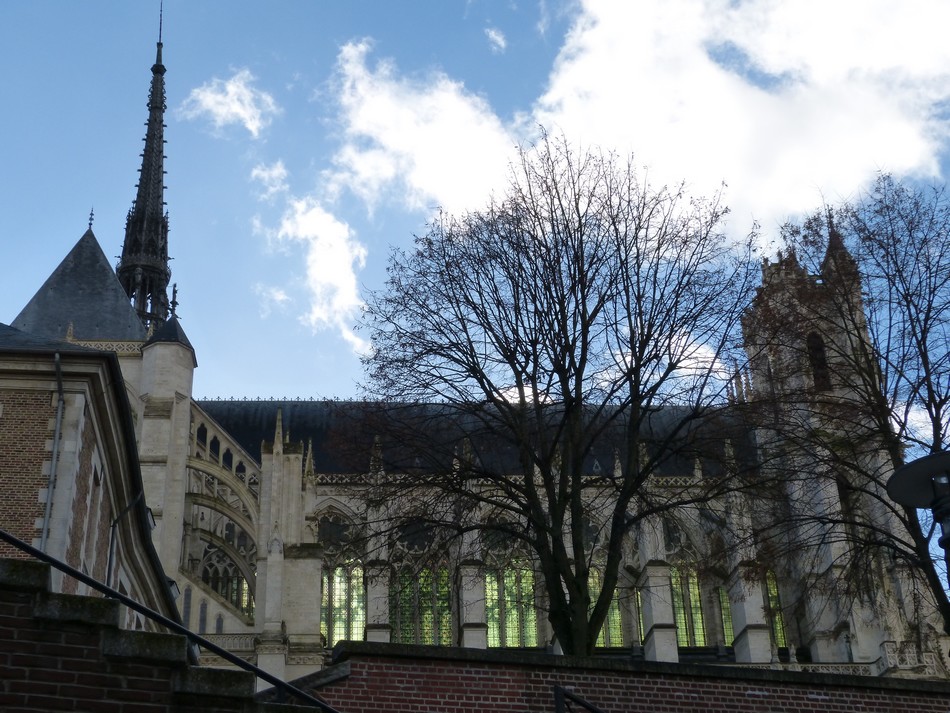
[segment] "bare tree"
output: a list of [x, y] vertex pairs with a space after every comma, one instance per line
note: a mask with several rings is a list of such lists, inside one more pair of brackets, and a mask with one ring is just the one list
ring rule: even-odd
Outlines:
[[[512, 168], [507, 193], [481, 211], [458, 217], [441, 215], [409, 252], [393, 251], [386, 288], [370, 296], [363, 323], [374, 345], [367, 359], [369, 396], [391, 404], [423, 404], [387, 414], [388, 425], [402, 424], [380, 449], [389, 477], [373, 483], [377, 503], [415, 502], [414, 515], [458, 533], [481, 532], [483, 541], [500, 540], [526, 550], [541, 571], [553, 632], [566, 653], [591, 653], [614, 596], [626, 538], [646, 517], [708, 497], [724, 480], [713, 478], [692, 488], [651, 488], [663, 465], [702, 438], [697, 425], [725, 403], [724, 364], [737, 357], [739, 317], [753, 289], [752, 236], [739, 246], [720, 231], [725, 210], [717, 200], [687, 199], [683, 186], [652, 188], [631, 160], [594, 151], [574, 151], [565, 139], [544, 137], [536, 146], [522, 151]], [[592, 578], [594, 550], [598, 552], [597, 575]]]
[[[882, 174], [868, 194], [831, 212], [826, 209], [787, 229], [785, 237], [802, 266], [801, 289], [796, 310], [769, 316], [773, 353], [784, 349], [806, 379], [775, 379], [784, 388], [782, 409], [769, 405], [766, 421], [775, 439], [774, 471], [788, 471], [791, 464], [797, 473], [785, 482], [800, 481], [812, 492], [824, 492], [837, 505], [805, 512], [787, 507], [784, 519], [774, 520], [765, 537], [772, 547], [801, 546], [802, 532], [817, 546], [813, 552], [833, 552], [833, 564], [838, 573], [835, 586], [856, 600], [902, 571], [918, 594], [902, 592], [911, 620], [920, 621], [921, 611], [911, 611], [922, 597], [935, 605], [950, 633], [950, 612], [942, 557], [935, 556], [933, 524], [927, 514], [892, 503], [883, 489], [889, 476], [908, 459], [947, 448], [950, 396], [950, 203], [943, 187], [918, 188]], [[780, 334], [799, 336], [798, 342], [780, 344]], [[776, 394], [766, 394], [763, 401], [774, 402]], [[794, 545], [787, 533], [800, 533]]]

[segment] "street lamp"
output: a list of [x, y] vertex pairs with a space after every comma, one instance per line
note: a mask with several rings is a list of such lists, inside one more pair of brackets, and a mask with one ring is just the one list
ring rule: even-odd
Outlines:
[[940, 524], [941, 534], [938, 543], [943, 550], [945, 560], [948, 564], [948, 576], [950, 576], [950, 500], [950, 452], [939, 452], [915, 460], [899, 468], [888, 480], [886, 487], [889, 496], [897, 503], [911, 508], [926, 508], [932, 511], [935, 521]]

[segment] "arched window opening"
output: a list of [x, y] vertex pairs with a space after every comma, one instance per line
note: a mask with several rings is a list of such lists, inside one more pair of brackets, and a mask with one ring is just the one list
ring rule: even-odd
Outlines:
[[233, 455], [230, 449], [225, 449], [222, 459], [222, 464], [226, 469], [231, 470], [233, 463]]
[[365, 598], [362, 565], [357, 559], [325, 570], [322, 579], [321, 620], [321, 633], [325, 639], [327, 647], [332, 647], [340, 640], [363, 640], [366, 618]]
[[202, 599], [200, 604], [199, 611], [198, 634], [205, 634], [207, 629], [207, 623], [208, 605], [207, 600]]
[[182, 595], [182, 622], [185, 627], [190, 627], [191, 606], [192, 594], [192, 589], [190, 586], [186, 586]]
[[222, 634], [224, 627], [224, 619], [222, 614], [218, 614], [215, 621], [215, 634]]
[[202, 446], [206, 445], [207, 441], [207, 429], [205, 425], [201, 424], [198, 428], [196, 433], [197, 441]]
[[787, 648], [787, 643], [786, 630], [777, 581], [774, 572], [770, 570], [766, 572], [767, 614], [769, 619], [773, 641], [778, 649]]
[[239, 461], [235, 470], [235, 473], [239, 480], [244, 482], [246, 477], [246, 467], [242, 461]]
[[448, 567], [442, 565], [433, 567], [425, 566], [420, 569], [404, 566], [398, 569], [390, 591], [390, 622], [393, 628], [393, 641], [399, 643], [449, 646], [453, 644], [452, 635], [451, 589]]
[[534, 647], [538, 646], [537, 635], [537, 617], [534, 592], [534, 572], [526, 562], [513, 562], [506, 566], [486, 572], [486, 616], [488, 627], [488, 647]]
[[832, 387], [830, 378], [824, 341], [820, 335], [816, 332], [810, 332], [807, 337], [807, 349], [814, 382], [814, 387], [816, 391], [830, 391]]
[[209, 446], [209, 450], [212, 456], [216, 458], [219, 456], [220, 448], [220, 442], [217, 437], [213, 437], [210, 442]]
[[698, 579], [695, 570], [686, 567], [680, 568], [674, 566], [670, 568], [673, 610], [677, 633], [677, 642], [679, 646], [706, 646], [706, 641], [701, 597]]

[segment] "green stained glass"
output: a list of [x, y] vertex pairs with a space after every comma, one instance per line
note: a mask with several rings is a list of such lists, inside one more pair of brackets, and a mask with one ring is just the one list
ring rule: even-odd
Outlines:
[[672, 605], [677, 634], [677, 642], [678, 646], [689, 646], [689, 636], [683, 584], [679, 570], [675, 567], [670, 567], [671, 583]]
[[493, 572], [487, 574], [485, 579], [486, 601], [486, 621], [488, 628], [488, 647], [497, 647], [501, 645], [501, 618], [498, 579], [497, 573]]
[[776, 577], [770, 569], [766, 574], [768, 602], [773, 637], [776, 646], [780, 648], [787, 647], [787, 641], [784, 622]]
[[694, 646], [706, 646], [706, 641], [704, 620], [701, 603], [701, 597], [698, 580], [695, 571], [689, 570], [687, 573], [687, 580], [689, 596], [690, 612], [690, 622], [693, 635], [693, 640], [692, 642]]
[[719, 599], [720, 607], [721, 622], [724, 636], [724, 643], [728, 646], [732, 646], [734, 639], [734, 634], [732, 618], [731, 605], [727, 592], [724, 587], [718, 587], [717, 590]]
[[438, 621], [438, 644], [449, 647], [452, 643], [451, 610], [451, 593], [448, 568], [443, 567], [438, 570], [436, 597], [436, 614]]
[[349, 611], [350, 617], [349, 638], [353, 640], [363, 640], [366, 621], [365, 594], [363, 584], [363, 571], [361, 566], [354, 566], [350, 574], [350, 594]]

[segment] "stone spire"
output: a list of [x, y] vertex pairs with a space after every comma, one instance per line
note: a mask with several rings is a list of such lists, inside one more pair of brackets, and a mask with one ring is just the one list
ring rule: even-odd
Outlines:
[[162, 326], [167, 318], [169, 305], [167, 291], [171, 273], [168, 262], [168, 220], [164, 200], [164, 112], [166, 107], [164, 79], [165, 69], [162, 61], [161, 20], [155, 65], [151, 67], [152, 75], [148, 105], [149, 113], [139, 181], [134, 202], [127, 216], [125, 236], [121, 257], [116, 269], [117, 275], [136, 312], [148, 330], [153, 331]]

